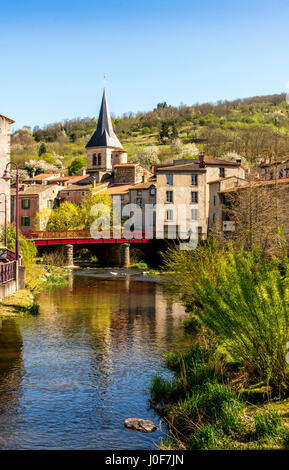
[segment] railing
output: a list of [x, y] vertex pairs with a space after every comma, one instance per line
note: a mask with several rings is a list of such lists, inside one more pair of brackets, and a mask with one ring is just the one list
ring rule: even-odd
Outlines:
[[16, 261], [9, 261], [11, 262], [1, 264], [0, 267], [0, 284], [2, 284], [16, 279]]
[[[45, 231], [23, 231], [22, 234], [26, 239], [34, 240], [43, 239], [63, 239], [68, 238], [66, 239], [79, 238], [77, 239], [86, 238], [93, 238], [91, 232], [88, 228], [87, 230], [73, 230]], [[136, 238], [154, 238], [154, 231], [147, 232], [143, 231], [135, 231], [134, 233]], [[107, 238], [114, 238], [114, 234], [112, 230]], [[125, 238], [124, 234], [120, 232], [119, 238]]]
[[[16, 254], [12, 251], [8, 249], [7, 248], [6, 254], [6, 258], [7, 262], [0, 264], [0, 285], [5, 283], [16, 279]], [[20, 255], [19, 261], [20, 262], [18, 262], [21, 267], [22, 263], [22, 258]]]

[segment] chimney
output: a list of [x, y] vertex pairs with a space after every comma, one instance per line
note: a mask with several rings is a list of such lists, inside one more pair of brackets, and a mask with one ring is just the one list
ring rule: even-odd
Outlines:
[[33, 180], [35, 176], [35, 172], [33, 170], [32, 174], [32, 178]]
[[94, 175], [92, 178], [92, 187], [95, 188], [96, 188], [96, 178]]
[[205, 166], [204, 157], [204, 153], [203, 150], [199, 156], [199, 166], [202, 168], [206, 167]]
[[86, 168], [84, 167], [82, 167], [82, 176], [86, 175]]
[[145, 175], [142, 175], [142, 183], [146, 182], [145, 181]]

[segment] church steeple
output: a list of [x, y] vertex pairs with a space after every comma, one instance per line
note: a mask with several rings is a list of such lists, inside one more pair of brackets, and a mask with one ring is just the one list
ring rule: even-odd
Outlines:
[[122, 146], [114, 132], [111, 120], [106, 94], [106, 90], [104, 88], [101, 106], [96, 130], [86, 146], [86, 148], [97, 147], [103, 147], [122, 148]]

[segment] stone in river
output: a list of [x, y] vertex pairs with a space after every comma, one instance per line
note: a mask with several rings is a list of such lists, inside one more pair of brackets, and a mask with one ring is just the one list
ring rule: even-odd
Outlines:
[[124, 424], [126, 428], [136, 430], [141, 432], [148, 433], [155, 431], [157, 428], [153, 422], [149, 420], [147, 420], [136, 418], [127, 418], [124, 422]]

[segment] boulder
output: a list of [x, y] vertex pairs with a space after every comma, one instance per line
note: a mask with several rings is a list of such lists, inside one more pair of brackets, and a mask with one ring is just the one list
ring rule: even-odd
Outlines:
[[148, 433], [155, 431], [157, 428], [153, 422], [152, 421], [138, 418], [127, 418], [124, 422], [124, 424], [126, 428], [136, 430], [141, 432]]

